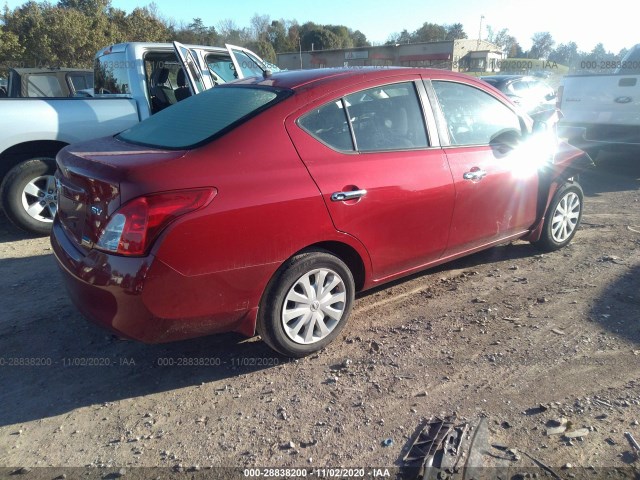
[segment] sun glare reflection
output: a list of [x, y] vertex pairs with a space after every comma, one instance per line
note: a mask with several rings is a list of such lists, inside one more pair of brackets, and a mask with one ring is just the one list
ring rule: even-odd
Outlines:
[[558, 148], [558, 142], [554, 130], [550, 129], [536, 133], [530, 136], [513, 150], [511, 154], [512, 174], [515, 178], [522, 179], [527, 179], [536, 174], [544, 167], [552, 163]]

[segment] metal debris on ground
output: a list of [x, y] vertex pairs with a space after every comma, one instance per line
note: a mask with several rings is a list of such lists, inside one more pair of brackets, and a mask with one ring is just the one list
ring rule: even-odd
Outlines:
[[640, 458], [640, 446], [633, 436], [630, 432], [625, 432], [624, 434], [627, 439], [629, 442], [637, 458]]
[[483, 418], [479, 421], [475, 429], [467, 422], [457, 423], [457, 418], [455, 414], [443, 419], [435, 416], [430, 418], [424, 425], [410, 447], [403, 460], [408, 465], [420, 465], [418, 478], [423, 479], [439, 478], [443, 474], [452, 474], [461, 472], [476, 461], [471, 459], [477, 457], [474, 446], [479, 431], [486, 433], [486, 428], [479, 428], [485, 423]]

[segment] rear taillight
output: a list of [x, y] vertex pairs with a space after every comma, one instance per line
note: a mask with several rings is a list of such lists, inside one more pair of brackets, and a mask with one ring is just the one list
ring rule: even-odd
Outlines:
[[180, 216], [204, 207], [213, 199], [217, 192], [214, 188], [188, 190], [167, 192], [140, 197], [126, 203], [114, 213], [100, 235], [96, 247], [103, 250], [118, 254], [130, 256], [144, 255], [158, 234], [171, 222]]

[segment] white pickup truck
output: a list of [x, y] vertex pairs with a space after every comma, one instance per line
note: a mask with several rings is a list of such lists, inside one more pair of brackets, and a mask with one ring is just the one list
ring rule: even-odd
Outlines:
[[622, 60], [617, 62], [603, 61], [585, 61], [582, 66], [586, 69], [592, 70], [615, 69], [613, 74], [566, 75], [558, 91], [558, 104], [563, 116], [558, 126], [558, 135], [565, 138], [574, 145], [590, 153], [593, 159], [602, 148], [640, 147], [640, 43], [631, 49]]
[[104, 136], [113, 135], [191, 95], [223, 83], [250, 76], [262, 75], [273, 67], [248, 50], [230, 45], [225, 48], [204, 46], [174, 44], [136, 43], [117, 44], [101, 50], [95, 55], [93, 95], [89, 98], [0, 98], [0, 204], [6, 216], [21, 229], [37, 234], [48, 234], [58, 205], [53, 177], [56, 153], [69, 144]]

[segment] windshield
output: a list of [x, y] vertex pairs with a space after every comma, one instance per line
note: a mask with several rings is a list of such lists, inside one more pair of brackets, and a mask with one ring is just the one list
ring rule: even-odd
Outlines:
[[181, 149], [192, 148], [212, 140], [288, 96], [290, 91], [277, 89], [234, 86], [225, 87], [221, 86], [186, 99], [168, 109], [164, 110], [118, 135], [119, 139], [132, 143], [167, 149]]

